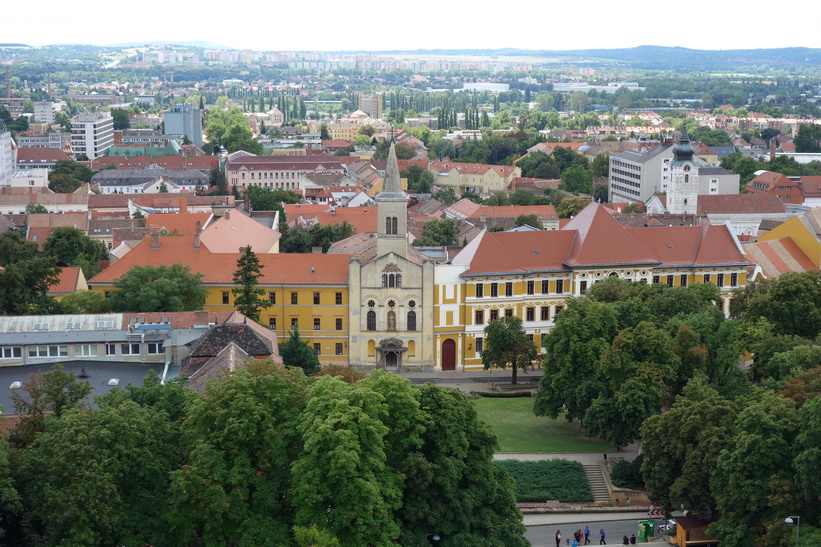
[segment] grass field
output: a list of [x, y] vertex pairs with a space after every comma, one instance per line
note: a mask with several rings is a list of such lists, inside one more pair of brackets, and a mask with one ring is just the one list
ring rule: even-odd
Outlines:
[[498, 438], [501, 452], [596, 452], [613, 451], [616, 447], [597, 439], [586, 437], [582, 428], [577, 423], [569, 423], [562, 417], [554, 420], [550, 418], [535, 416], [532, 411], [535, 399], [531, 397], [506, 399], [500, 398], [480, 398], [473, 401], [480, 417], [491, 426]]

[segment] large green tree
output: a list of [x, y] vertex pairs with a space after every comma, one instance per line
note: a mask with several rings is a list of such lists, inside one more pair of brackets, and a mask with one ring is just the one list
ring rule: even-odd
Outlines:
[[246, 246], [237, 261], [237, 268], [234, 273], [233, 281], [236, 286], [232, 290], [236, 309], [251, 319], [258, 322], [261, 309], [267, 307], [268, 302], [264, 297], [266, 291], [258, 286], [258, 281], [262, 274], [259, 259], [249, 246]]
[[192, 274], [188, 267], [176, 263], [169, 266], [135, 266], [115, 281], [110, 300], [113, 309], [118, 312], [186, 311], [203, 309], [207, 290], [200, 285], [202, 274]]
[[47, 295], [50, 287], [58, 282], [61, 270], [53, 256], [20, 260], [6, 265], [0, 272], [0, 314], [9, 315], [30, 315], [59, 313], [61, 309], [59, 303]]
[[794, 140], [795, 148], [796, 152], [803, 153], [816, 153], [821, 152], [821, 125], [815, 124], [801, 124]]
[[516, 385], [518, 369], [527, 371], [537, 356], [537, 351], [534, 343], [528, 336], [525, 330], [521, 319], [514, 316], [505, 316], [489, 323], [484, 330], [484, 347], [481, 353], [482, 361], [485, 369], [494, 368], [506, 369], [510, 365], [512, 372], [512, 383]]
[[440, 220], [431, 220], [424, 223], [422, 227], [422, 237], [416, 239], [413, 243], [416, 246], [454, 246], [459, 245], [456, 237], [460, 231], [453, 219], [442, 219]]
[[294, 328], [290, 333], [288, 339], [279, 344], [279, 354], [286, 366], [301, 368], [305, 374], [313, 374], [321, 369], [317, 354], [308, 344], [307, 340], [301, 338], [298, 328]]
[[60, 265], [67, 266], [78, 266], [82, 268], [86, 278], [92, 278], [100, 269], [98, 261], [107, 258], [107, 253], [103, 244], [92, 239], [79, 229], [66, 226], [54, 228], [43, 244], [44, 255], [55, 257]]

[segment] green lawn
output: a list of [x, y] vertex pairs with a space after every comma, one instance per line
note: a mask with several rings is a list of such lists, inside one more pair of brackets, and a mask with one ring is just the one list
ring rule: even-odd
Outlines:
[[532, 409], [535, 399], [531, 397], [523, 398], [480, 398], [473, 401], [480, 417], [491, 426], [498, 438], [501, 452], [602, 452], [615, 450], [614, 446], [594, 438], [586, 437], [582, 428], [577, 423], [570, 423], [561, 417], [555, 420], [534, 415]]

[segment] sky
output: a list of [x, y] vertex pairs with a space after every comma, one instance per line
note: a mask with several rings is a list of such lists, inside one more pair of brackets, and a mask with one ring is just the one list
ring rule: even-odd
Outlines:
[[[821, 4], [814, 0], [794, 0], [785, 11], [772, 4], [765, 9], [765, 1], [697, 3], [687, 2], [644, 3], [633, 4], [611, 0], [579, 0], [499, 2], [495, 1], [414, 0], [410, 2], [347, 2], [324, 0], [301, 2], [186, 2], [147, 0], [142, 2], [114, 4], [97, 0], [74, 2], [39, 0], [35, 13], [18, 5], [0, 12], [0, 42], [23, 43], [36, 46], [60, 43], [112, 44], [159, 41], [169, 42], [203, 41], [240, 49], [267, 51], [369, 51], [435, 49], [494, 49], [509, 48], [550, 50], [633, 47], [640, 45], [678, 46], [696, 49], [742, 49], [792, 47], [821, 48]], [[775, 21], [768, 19], [766, 10], [773, 10]], [[676, 5], [681, 13], [671, 13]]]

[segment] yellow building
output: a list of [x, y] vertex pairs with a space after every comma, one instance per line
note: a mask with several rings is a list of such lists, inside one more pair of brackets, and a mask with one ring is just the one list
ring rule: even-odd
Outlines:
[[[265, 291], [270, 305], [261, 311], [259, 323], [275, 331], [280, 340], [286, 340], [291, 330], [298, 328], [302, 336], [319, 355], [322, 363], [348, 363], [348, 257], [344, 255], [300, 254], [258, 254], [262, 273], [258, 285]], [[108, 294], [114, 290], [114, 281], [134, 266], [150, 265], [155, 266], [179, 263], [190, 268], [190, 272], [203, 274], [202, 283], [207, 290], [205, 310], [234, 310], [233, 276], [240, 253], [212, 253], [207, 247], [198, 244], [196, 237], [164, 237], [145, 240], [117, 262], [89, 281], [90, 289]]]

